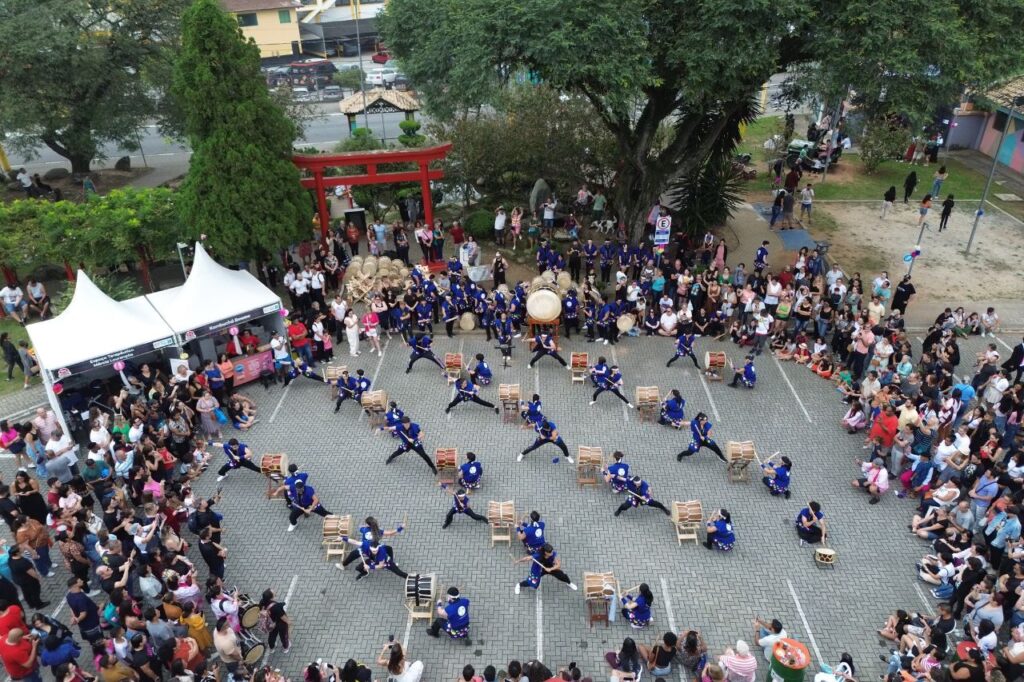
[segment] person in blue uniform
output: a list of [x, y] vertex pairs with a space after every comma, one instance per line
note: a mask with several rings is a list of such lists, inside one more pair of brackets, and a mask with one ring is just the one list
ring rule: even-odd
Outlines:
[[534, 339], [535, 349], [535, 354], [528, 364], [528, 368], [532, 369], [534, 364], [545, 355], [549, 355], [559, 362], [563, 367], [567, 367], [567, 362], [558, 352], [554, 339], [547, 331], [543, 331], [535, 335]]
[[424, 450], [420, 439], [421, 431], [418, 424], [411, 422], [410, 417], [404, 417], [395, 431], [401, 442], [399, 446], [386, 460], [386, 464], [389, 464], [399, 456], [411, 450], [415, 451], [428, 465], [435, 475], [438, 473], [436, 467]]
[[[383, 538], [391, 537], [400, 533], [404, 530], [404, 526], [398, 525], [394, 530], [381, 530], [377, 521], [374, 516], [369, 516], [364, 519], [364, 525], [358, 529], [361, 542], [374, 543], [380, 543]], [[354, 549], [346, 556], [341, 563], [336, 563], [335, 566], [340, 569], [346, 569], [348, 565], [360, 558], [360, 549]]]
[[400, 409], [395, 401], [390, 401], [388, 408], [384, 415], [385, 425], [378, 427], [378, 431], [389, 431], [393, 437], [398, 437], [396, 431], [400, 425], [404, 416], [404, 412]]
[[771, 495], [776, 496], [781, 495], [789, 500], [791, 494], [790, 487], [791, 470], [792, 466], [791, 460], [784, 455], [777, 466], [768, 462], [762, 465], [762, 471], [764, 474], [762, 481], [768, 489]]
[[542, 404], [539, 394], [534, 394], [529, 401], [521, 401], [521, 406], [525, 408], [520, 412], [521, 418], [531, 426], [536, 427], [544, 420], [544, 416], [541, 410]]
[[432, 316], [434, 307], [430, 301], [423, 297], [421, 297], [416, 304], [414, 309], [416, 321], [416, 328], [421, 333], [433, 333]]
[[592, 366], [589, 369], [590, 378], [595, 388], [600, 386], [607, 377], [609, 370], [605, 356], [599, 356], [596, 363]]
[[406, 370], [406, 374], [410, 373], [414, 363], [420, 359], [425, 358], [429, 360], [438, 366], [444, 375], [444, 367], [434, 354], [431, 348], [431, 339], [429, 335], [423, 334], [412, 339], [412, 348], [409, 362]]
[[685, 415], [684, 411], [686, 402], [678, 389], [673, 389], [669, 397], [662, 403], [659, 424], [668, 425], [678, 429], [682, 428], [685, 424]]
[[553, 443], [562, 451], [563, 455], [570, 464], [575, 462], [569, 454], [567, 447], [557, 430], [555, 423], [546, 418], [535, 426], [537, 436], [534, 443], [518, 455], [517, 462], [523, 461], [524, 456], [548, 443]]
[[604, 473], [604, 479], [610, 486], [613, 492], [617, 494], [626, 491], [629, 480], [629, 465], [623, 461], [624, 453], [616, 450], [613, 454], [614, 463], [610, 464]]
[[498, 348], [502, 355], [503, 367], [508, 368], [511, 364], [511, 360], [513, 340], [513, 325], [506, 312], [500, 312], [494, 325], [495, 338], [498, 344]]
[[489, 385], [492, 381], [493, 377], [493, 373], [487, 362], [483, 354], [475, 354], [476, 364], [470, 372], [470, 380], [482, 386]]
[[599, 256], [600, 280], [602, 284], [608, 284], [610, 280], [612, 264], [615, 258], [616, 253], [616, 249], [609, 239], [605, 239], [603, 243], [598, 250]]
[[709, 517], [706, 526], [707, 540], [702, 544], [709, 549], [718, 549], [724, 551], [732, 551], [735, 541], [735, 536], [730, 514], [726, 509], [720, 509]]
[[459, 590], [455, 587], [450, 587], [447, 591], [446, 603], [442, 604], [439, 600], [437, 607], [437, 615], [427, 630], [427, 634], [433, 637], [438, 637], [442, 628], [451, 638], [458, 639], [465, 638], [468, 634], [470, 622], [469, 600], [461, 595]]
[[518, 596], [522, 587], [538, 588], [543, 577], [547, 575], [567, 584], [574, 591], [578, 589], [565, 572], [561, 570], [561, 562], [552, 546], [546, 542], [540, 549], [525, 557], [519, 559], [514, 563], [530, 562], [530, 574], [528, 578], [516, 584], [514, 591]]
[[459, 487], [453, 495], [452, 507], [449, 509], [441, 529], [445, 529], [449, 527], [456, 514], [464, 514], [474, 520], [487, 523], [486, 517], [475, 512], [470, 506], [470, 499], [465, 489]]
[[456, 395], [444, 410], [446, 415], [458, 404], [464, 402], [472, 402], [494, 410], [496, 414], [500, 413], [500, 409], [491, 402], [481, 399], [478, 394], [479, 390], [472, 381], [461, 376], [455, 383]]
[[468, 490], [474, 490], [480, 486], [483, 471], [481, 463], [477, 461], [477, 457], [475, 453], [467, 451], [466, 456], [467, 461], [461, 465], [457, 480], [459, 485]]
[[308, 473], [300, 472], [297, 464], [293, 463], [288, 465], [288, 476], [284, 478], [281, 485], [272, 493], [272, 497], [277, 495], [284, 494], [287, 505], [291, 508], [292, 501], [296, 495], [295, 489], [298, 482], [302, 482], [305, 486], [308, 480]]
[[673, 363], [681, 357], [687, 356], [691, 358], [695, 367], [699, 370], [699, 364], [694, 352], [693, 347], [695, 340], [695, 335], [685, 331], [678, 336], [674, 356], [666, 363], [666, 367], [670, 367]]
[[590, 402], [591, 406], [595, 404], [598, 396], [602, 393], [607, 391], [618, 397], [630, 410], [634, 407], [621, 392], [623, 381], [622, 375], [617, 365], [612, 365], [602, 377], [597, 380], [598, 384]]
[[539, 551], [546, 543], [545, 536], [545, 523], [538, 512], [534, 510], [516, 527], [517, 537], [523, 544], [525, 549], [529, 552]]
[[700, 411], [690, 423], [692, 439], [687, 449], [681, 452], [677, 456], [677, 461], [681, 461], [684, 456], [690, 456], [698, 452], [701, 448], [706, 447], [714, 452], [723, 463], [727, 461], [721, 450], [715, 441], [711, 438], [712, 430], [712, 426], [708, 419], [706, 414]]
[[331, 513], [323, 507], [313, 487], [305, 484], [301, 479], [295, 482], [293, 498], [291, 500], [291, 509], [289, 519], [289, 532], [294, 530], [300, 517], [308, 517], [311, 513], [323, 517], [327, 516]]
[[355, 379], [356, 385], [353, 397], [356, 402], [361, 404], [361, 400], [363, 396], [371, 388], [371, 382], [370, 378], [366, 377], [363, 369], [357, 369]]
[[446, 294], [441, 302], [441, 318], [445, 325], [446, 334], [448, 338], [453, 338], [453, 332], [455, 323], [459, 320], [459, 312], [450, 294]]
[[565, 297], [562, 302], [562, 315], [563, 329], [566, 340], [571, 339], [571, 331], [574, 330], [579, 334], [579, 303], [575, 289], [569, 289]]
[[639, 476], [633, 476], [627, 483], [625, 490], [627, 497], [614, 513], [616, 517], [628, 509], [643, 506], [649, 506], [661, 510], [665, 515], [670, 515], [670, 511], [661, 503], [651, 497], [649, 484]]
[[597, 315], [597, 327], [600, 335], [605, 345], [617, 343], [618, 334], [617, 321], [617, 307], [613, 301], [608, 301], [600, 309]]
[[356, 581], [360, 580], [368, 575], [369, 571], [386, 570], [398, 576], [404, 580], [408, 575], [396, 565], [392, 548], [381, 543], [377, 540], [356, 540], [342, 535], [341, 541], [359, 548], [359, 562], [356, 567], [357, 573]]
[[597, 303], [593, 298], [587, 297], [582, 307], [583, 317], [583, 330], [586, 336], [586, 340], [589, 344], [595, 342], [598, 329], [597, 325], [598, 311]]
[[827, 539], [827, 526], [820, 503], [811, 500], [798, 514], [794, 522], [795, 527], [800, 540], [801, 547], [807, 544], [816, 544]]
[[621, 601], [623, 605], [622, 614], [634, 629], [641, 629], [647, 626], [652, 620], [651, 608], [654, 602], [654, 596], [649, 587], [646, 583], [640, 583], [636, 597], [629, 594], [622, 596]]
[[[598, 253], [598, 247], [594, 244], [592, 239], [588, 239], [582, 248], [584, 267], [584, 273], [589, 276], [595, 272], [595, 263]], [[578, 278], [575, 278], [578, 282]]]
[[357, 380], [349, 374], [348, 369], [342, 371], [337, 380], [337, 398], [334, 410], [335, 413], [339, 412], [342, 403], [347, 400], [354, 399], [358, 388]]
[[753, 356], [747, 356], [743, 368], [735, 370], [733, 380], [729, 385], [736, 388], [738, 382], [742, 382], [745, 387], [752, 389], [756, 382], [756, 371], [754, 365]]
[[218, 470], [218, 482], [222, 481], [230, 471], [240, 468], [246, 468], [262, 475], [260, 468], [251, 461], [251, 452], [247, 445], [239, 442], [236, 438], [232, 438], [226, 443], [222, 444], [224, 452], [227, 458], [227, 462]]
[[409, 341], [409, 324], [411, 317], [408, 307], [404, 301], [399, 301], [397, 306], [391, 309], [390, 313], [391, 319], [391, 329], [400, 335], [405, 342]]

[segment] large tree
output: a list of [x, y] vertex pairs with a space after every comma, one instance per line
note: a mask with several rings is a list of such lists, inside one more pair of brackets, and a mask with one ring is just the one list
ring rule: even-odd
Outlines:
[[214, 0], [195, 0], [183, 18], [182, 49], [175, 66], [172, 91], [194, 154], [178, 202], [184, 224], [194, 238], [205, 233], [211, 246], [222, 253], [244, 257], [260, 257], [310, 234], [312, 206], [309, 194], [299, 183], [299, 172], [290, 160], [297, 130], [280, 105], [273, 100], [260, 73], [259, 47], [244, 38], [235, 19], [224, 12]]
[[[964, 83], [987, 81], [1020, 62], [1024, 8], [1018, 0], [914, 0], [895, 8], [889, 0], [831, 0], [810, 4], [793, 0], [633, 0], [518, 0], [390, 0], [378, 21], [387, 43], [411, 78], [421, 89], [435, 117], [456, 117], [489, 104], [513, 79], [528, 75], [566, 93], [580, 95], [592, 103], [594, 114], [616, 139], [620, 156], [613, 191], [614, 204], [635, 238], [643, 228], [646, 210], [672, 182], [690, 176], [716, 155], [729, 154], [740, 123], [751, 114], [751, 100], [763, 82], [778, 71], [813, 65], [816, 82], [842, 92], [893, 78], [911, 79], [914, 87], [899, 87], [890, 81], [884, 96], [889, 110], [923, 112], [938, 102], [948, 103]], [[844, 61], [848, 52], [858, 57], [857, 65]]]
[[88, 172], [92, 160], [102, 156], [102, 146], [109, 142], [128, 149], [136, 147], [139, 127], [157, 114], [171, 53], [175, 49], [184, 0], [63, 0], [43, 3], [36, 0], [5, 0], [0, 3], [0, 131], [19, 134], [10, 138], [9, 145], [30, 157], [41, 143], [71, 162], [73, 172]]

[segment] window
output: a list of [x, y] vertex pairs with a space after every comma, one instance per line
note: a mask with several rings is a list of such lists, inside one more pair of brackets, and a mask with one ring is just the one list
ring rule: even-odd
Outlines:
[[246, 13], [244, 14], [237, 14], [237, 20], [240, 27], [250, 27], [259, 25], [256, 13]]
[[1002, 132], [1005, 127], [1009, 117], [1007, 112], [997, 111], [993, 123], [993, 128], [995, 131]]
[[287, 24], [291, 23], [291, 10], [287, 9], [283, 9], [278, 11], [279, 24]]

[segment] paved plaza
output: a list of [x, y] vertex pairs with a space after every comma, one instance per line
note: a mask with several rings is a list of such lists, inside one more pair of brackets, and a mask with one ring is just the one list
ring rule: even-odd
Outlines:
[[[528, 371], [525, 344], [516, 345], [513, 368], [501, 370], [499, 353], [480, 333], [436, 340], [435, 352], [485, 353], [495, 372], [495, 382], [480, 394], [497, 403], [498, 383], [520, 383], [524, 396], [540, 392], [546, 415], [555, 421], [574, 457], [580, 444], [624, 451], [633, 470], [650, 482], [654, 498], [666, 503], [700, 498], [706, 512], [721, 506], [731, 511], [738, 541], [733, 553], [677, 544], [669, 518], [648, 507], [612, 516], [621, 499], [604, 487], [577, 487], [574, 468], [549, 444], [517, 464], [515, 455], [533, 442], [533, 435], [478, 405], [461, 404], [447, 417], [442, 410], [452, 394], [436, 366], [422, 361], [406, 376], [407, 350], [397, 337], [388, 342], [383, 360], [365, 351], [358, 359], [340, 353], [335, 360], [364, 369], [423, 429], [424, 448], [450, 447], [477, 452], [485, 470], [482, 488], [473, 495], [473, 507], [483, 514], [488, 500], [514, 500], [519, 514], [536, 508], [547, 520], [547, 533], [569, 575], [581, 585], [583, 571], [613, 571], [623, 588], [647, 581], [656, 597], [653, 625], [639, 633], [622, 620], [588, 629], [583, 595], [550, 578], [537, 590], [514, 595], [513, 586], [528, 574], [519, 545], [491, 547], [488, 526], [459, 515], [448, 530], [440, 529], [451, 500], [414, 452], [384, 465], [397, 441], [373, 433], [353, 402], [334, 415], [327, 386], [302, 378], [286, 388], [248, 386], [246, 392], [259, 402], [262, 421], [244, 440], [259, 454], [284, 452], [306, 472], [328, 510], [360, 520], [371, 513], [388, 529], [408, 518], [407, 530], [391, 541], [399, 567], [410, 573], [437, 573], [440, 591], [453, 584], [471, 599], [471, 642], [429, 638], [424, 620], [410, 626], [404, 602], [404, 582], [385, 571], [355, 583], [355, 570], [341, 571], [323, 557], [320, 518], [303, 519], [291, 534], [283, 501], [265, 499], [266, 480], [247, 470], [234, 471], [223, 483], [224, 542], [229, 549], [227, 583], [255, 596], [269, 586], [288, 599], [294, 644], [290, 654], [274, 653], [268, 660], [296, 679], [304, 665], [318, 657], [342, 664], [349, 656], [370, 664], [390, 634], [407, 644], [409, 657], [425, 661], [427, 679], [452, 682], [466, 663], [503, 670], [510, 659], [541, 658], [552, 670], [576, 660], [585, 674], [601, 680], [608, 672], [602, 656], [630, 636], [647, 645], [666, 630], [700, 629], [714, 655], [739, 638], [752, 640], [752, 618], [780, 618], [791, 635], [807, 644], [817, 661], [835, 664], [843, 650], [852, 653], [862, 680], [881, 672], [875, 630], [894, 608], [923, 609], [933, 600], [915, 582], [914, 564], [927, 546], [906, 532], [914, 502], [888, 495], [874, 507], [848, 485], [856, 473], [853, 459], [863, 456], [863, 435], [849, 436], [838, 425], [844, 410], [834, 386], [800, 366], [761, 356], [754, 391], [705, 381], [686, 358], [664, 368], [673, 348], [671, 338], [630, 338], [614, 346], [562, 340], [563, 354], [583, 350], [621, 366], [630, 398], [636, 385], [678, 388], [686, 399], [687, 420], [701, 410], [711, 417], [716, 441], [753, 440], [762, 459], [778, 449], [793, 459], [793, 499], [771, 498], [755, 474], [748, 483], [728, 483], [724, 465], [707, 450], [678, 464], [675, 455], [689, 443], [689, 433], [645, 422], [608, 393], [589, 407], [591, 388], [571, 384], [569, 373], [549, 357]], [[810, 498], [822, 502], [839, 560], [833, 571], [816, 566], [811, 548], [800, 548], [791, 521]], [[743, 356], [732, 343], [699, 340], [696, 353], [722, 349], [736, 362]], [[961, 343], [965, 372], [983, 345], [979, 338]], [[211, 495], [216, 485], [214, 468], [197, 484], [200, 492]], [[52, 599], [64, 579], [60, 576], [46, 585]], [[215, 469], [224, 455], [214, 452]]]

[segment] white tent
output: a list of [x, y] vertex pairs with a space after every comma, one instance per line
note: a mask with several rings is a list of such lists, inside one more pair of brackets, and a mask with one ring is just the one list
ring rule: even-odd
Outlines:
[[58, 381], [67, 376], [110, 365], [119, 360], [126, 360], [174, 344], [173, 332], [144, 296], [118, 302], [100, 290], [83, 271], [78, 271], [73, 299], [61, 314], [51, 319], [28, 325], [27, 329], [41, 369], [50, 372], [53, 380]]
[[245, 270], [236, 271], [222, 266], [213, 260], [200, 243], [196, 243], [193, 267], [186, 281], [182, 286], [147, 295], [148, 300], [171, 329], [184, 341], [212, 334], [236, 325], [275, 312], [281, 308], [280, 297]]

